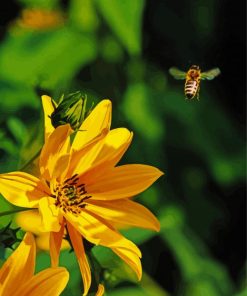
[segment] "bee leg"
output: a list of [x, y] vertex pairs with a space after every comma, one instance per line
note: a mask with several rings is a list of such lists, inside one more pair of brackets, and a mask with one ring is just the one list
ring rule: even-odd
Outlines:
[[199, 102], [200, 99], [199, 98], [199, 89], [200, 91], [199, 87], [196, 94], [196, 98]]

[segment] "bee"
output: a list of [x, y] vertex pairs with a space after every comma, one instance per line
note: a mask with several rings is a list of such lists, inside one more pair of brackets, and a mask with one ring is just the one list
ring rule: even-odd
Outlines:
[[220, 69], [218, 68], [214, 68], [210, 70], [202, 73], [198, 65], [192, 65], [188, 71], [184, 72], [174, 67], [173, 67], [169, 69], [169, 73], [176, 79], [185, 79], [185, 82], [184, 91], [186, 99], [193, 99], [195, 96], [199, 101], [200, 80], [206, 80], [204, 79], [211, 80], [213, 79], [220, 74]]

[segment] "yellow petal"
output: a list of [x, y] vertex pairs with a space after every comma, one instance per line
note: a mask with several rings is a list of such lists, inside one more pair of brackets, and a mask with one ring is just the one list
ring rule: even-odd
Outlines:
[[43, 234], [38, 235], [35, 240], [36, 242], [37, 250], [51, 251], [50, 250], [50, 232], [43, 232]]
[[88, 147], [88, 144], [85, 148], [78, 151], [73, 152], [71, 159], [69, 171], [69, 175], [67, 176], [71, 176], [75, 174], [82, 174], [92, 167], [92, 165], [95, 159], [100, 152], [104, 144], [104, 139], [105, 135], [103, 132], [99, 138], [99, 139], [92, 142]]
[[70, 145], [70, 139], [69, 135], [72, 133], [72, 129], [71, 129], [69, 124], [68, 124], [57, 127], [54, 131], [49, 137], [49, 138], [45, 143], [41, 152], [40, 157], [40, 172], [44, 179], [49, 180], [53, 177], [54, 169], [58, 170], [57, 163], [59, 160], [59, 158], [69, 153]]
[[111, 112], [112, 108], [110, 100], [102, 100], [92, 111], [86, 119], [85, 119], [75, 137], [73, 143], [73, 149], [75, 150], [79, 150], [82, 148], [89, 142], [100, 134], [105, 129], [109, 130], [110, 129], [111, 121]]
[[103, 296], [104, 294], [104, 290], [105, 292], [104, 286], [101, 284], [99, 284], [98, 287], [98, 289], [95, 295], [96, 296]]
[[[43, 108], [44, 114], [44, 121], [45, 137], [45, 141], [47, 140], [49, 136], [54, 130], [54, 128], [51, 122], [51, 115], [54, 111], [54, 104], [53, 106], [51, 97], [47, 96], [48, 95], [44, 95], [41, 97], [42, 101]], [[55, 105], [55, 102], [54, 103]]]
[[103, 172], [110, 169], [108, 168], [113, 168], [118, 162], [121, 158], [129, 146], [131, 142], [133, 135], [130, 131], [124, 128], [119, 128], [110, 131], [103, 140], [101, 145], [97, 151], [97, 153], [92, 154], [90, 161], [90, 165], [85, 164], [83, 156], [80, 161], [80, 165], [78, 165], [78, 174], [82, 174], [86, 172], [82, 177], [86, 183], [88, 179], [90, 183], [90, 178], [94, 180], [97, 176], [105, 173]]
[[39, 200], [39, 212], [41, 216], [41, 228], [43, 231], [44, 232], [48, 232], [52, 231], [57, 232], [60, 230], [61, 226], [59, 222], [60, 218], [59, 211], [59, 209], [55, 207], [55, 205], [50, 203], [49, 201], [49, 197], [45, 197]]
[[19, 226], [26, 231], [28, 231], [34, 233], [35, 235], [39, 235], [42, 231], [41, 230], [41, 217], [38, 211], [39, 210], [30, 210], [28, 211], [24, 211], [19, 213], [15, 215], [15, 220], [18, 226]]
[[[36, 244], [38, 249], [46, 251], [50, 251], [50, 233], [46, 232], [42, 233], [44, 234], [40, 234], [37, 238], [36, 236]], [[63, 250], [70, 249], [70, 245], [68, 241], [64, 239], [62, 239], [61, 250]]]
[[139, 258], [136, 254], [129, 250], [122, 248], [112, 248], [113, 251], [123, 260], [134, 270], [138, 278], [138, 280], [140, 280], [142, 276], [142, 269], [141, 262]]
[[130, 164], [116, 167], [106, 172], [101, 176], [97, 178], [91, 180], [92, 184], [87, 184], [87, 190], [93, 197], [93, 199], [104, 200], [109, 200], [125, 198], [137, 195], [145, 190], [157, 180], [163, 174], [161, 171], [154, 167], [146, 165]]
[[104, 173], [107, 169], [114, 167], [117, 162], [119, 161], [131, 142], [133, 134], [125, 128], [120, 128], [109, 131], [109, 133], [105, 135], [103, 133], [98, 139], [85, 149], [80, 150], [73, 153], [70, 164], [70, 176], [75, 174], [79, 174], [79, 178], [83, 183], [88, 181], [89, 183], [92, 178], [94, 180], [97, 176]]
[[44, 270], [40, 272], [29, 280], [25, 284], [15, 291], [15, 293], [8, 295], [15, 296], [38, 296], [42, 295], [49, 296], [59, 296], [66, 286], [69, 279], [69, 274], [68, 272], [65, 268], [59, 267], [55, 268], [49, 268]]
[[[36, 236], [35, 241], [36, 239], [36, 244], [38, 249], [49, 251], [50, 250], [50, 246], [49, 242], [50, 238], [50, 232], [43, 232], [42, 222], [41, 215], [40, 215], [38, 210], [31, 210], [27, 211], [24, 211], [19, 213], [15, 215], [15, 220], [16, 224], [22, 228], [23, 230], [31, 232], [35, 234]], [[62, 238], [61, 250], [62, 250], [70, 248], [69, 242], [67, 240], [63, 239]]]
[[32, 234], [27, 232], [22, 241], [18, 247], [10, 256], [6, 261], [0, 271], [0, 295], [2, 296], [13, 295], [17, 287], [18, 286], [23, 284], [27, 281], [33, 276], [35, 265], [35, 259], [36, 251], [35, 242]]
[[121, 158], [129, 146], [133, 137], [133, 133], [128, 130], [129, 129], [123, 128], [118, 128], [110, 131], [109, 132], [105, 138], [104, 144], [99, 154], [95, 160], [95, 163], [108, 161], [106, 162], [110, 163], [110, 166], [114, 167]]
[[143, 228], [159, 231], [160, 227], [160, 223], [152, 213], [146, 208], [140, 204], [128, 199], [123, 199], [111, 201], [103, 201], [88, 199], [87, 204], [87, 209], [92, 212], [102, 217], [106, 220], [108, 220], [119, 223], [133, 226]]
[[59, 264], [59, 256], [61, 248], [63, 236], [64, 234], [64, 221], [62, 221], [60, 230], [57, 232], [50, 232], [50, 248], [51, 266], [53, 267], [57, 267]]
[[141, 258], [141, 253], [138, 247], [132, 242], [124, 237], [118, 232], [109, 224], [103, 219], [88, 211], [84, 209], [85, 210], [81, 212], [80, 216], [76, 216], [71, 213], [67, 212], [65, 215], [67, 220], [72, 224], [75, 229], [80, 232], [83, 237], [92, 243], [97, 245], [101, 245], [112, 248], [125, 248], [130, 250], [135, 253]]
[[52, 178], [57, 180], [58, 182], [62, 182], [65, 178], [67, 174], [69, 167], [70, 160], [71, 156], [71, 154], [66, 154], [61, 156], [57, 159], [57, 160], [55, 164], [52, 176]]
[[27, 173], [16, 171], [18, 172], [14, 172], [0, 175], [0, 193], [11, 203], [17, 206], [22, 207], [26, 207], [30, 208], [37, 207], [40, 198], [49, 194], [49, 188], [44, 184], [37, 178]]
[[70, 223], [67, 223], [68, 232], [70, 237], [71, 242], [73, 246], [79, 265], [84, 286], [84, 291], [83, 295], [87, 295], [89, 289], [91, 285], [91, 275], [90, 266], [89, 266], [85, 251], [84, 249], [83, 242], [81, 235]]

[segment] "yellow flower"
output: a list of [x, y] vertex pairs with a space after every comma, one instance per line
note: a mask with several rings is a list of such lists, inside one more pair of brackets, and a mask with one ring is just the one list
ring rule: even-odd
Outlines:
[[40, 178], [20, 171], [0, 175], [0, 192], [9, 202], [21, 207], [38, 208], [42, 219], [43, 232], [50, 232], [50, 251], [52, 266], [58, 266], [60, 249], [65, 227], [66, 227], [78, 261], [84, 285], [84, 296], [88, 293], [91, 283], [91, 274], [83, 244], [83, 238], [96, 245], [101, 245], [110, 248], [136, 272], [138, 279], [141, 279], [142, 269], [140, 261], [141, 253], [137, 246], [119, 233], [114, 226], [115, 222], [128, 225], [150, 229], [158, 231], [160, 226], [155, 216], [143, 206], [130, 199], [147, 188], [164, 173], [152, 166], [135, 164], [116, 166], [130, 144], [133, 136], [131, 132], [124, 128], [110, 130], [111, 114], [111, 103], [108, 99], [100, 102], [85, 120], [71, 143], [70, 136], [73, 132], [68, 124], [60, 126], [54, 130], [49, 117], [53, 109], [48, 97], [43, 97], [43, 104], [45, 111], [45, 143], [41, 152], [39, 161], [40, 171]]
[[6, 261], [0, 270], [0, 295], [3, 296], [30, 296], [28, 295], [37, 296], [43, 295], [50, 296], [54, 296], [59, 295], [64, 290], [69, 278], [69, 274], [65, 268], [59, 267], [45, 269], [34, 276], [36, 249], [35, 242], [31, 233], [26, 233], [25, 237], [18, 247], [10, 256]]
[[16, 23], [21, 27], [26, 29], [39, 30], [45, 30], [54, 28], [59, 27], [63, 25], [65, 21], [65, 18], [63, 14], [59, 11], [51, 10], [38, 9], [32, 8], [34, 9], [25, 9], [21, 11], [21, 17], [17, 19]]
[[104, 290], [105, 292], [104, 286], [101, 284], [98, 285], [98, 290], [95, 295], [96, 296], [100, 296], [104, 295]]
[[[26, 211], [20, 212], [15, 215], [15, 221], [21, 228], [27, 232], [30, 232], [34, 234], [36, 245], [38, 249], [46, 251], [49, 251], [50, 247], [49, 243], [50, 233], [51, 232], [44, 232], [42, 228], [42, 224], [41, 217], [39, 214], [38, 210], [30, 210]], [[68, 249], [70, 248], [70, 244], [67, 240], [63, 239], [62, 242], [61, 246], [61, 250]]]

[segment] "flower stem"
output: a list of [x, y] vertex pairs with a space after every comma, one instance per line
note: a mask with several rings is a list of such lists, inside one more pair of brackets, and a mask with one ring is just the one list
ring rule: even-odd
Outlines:
[[150, 277], [147, 273], [143, 272], [142, 279], [139, 285], [147, 294], [148, 295], [165, 296], [169, 296], [170, 294], [166, 291], [155, 281]]
[[38, 153], [35, 153], [33, 157], [24, 164], [20, 169], [20, 171], [21, 171], [25, 170], [28, 166], [30, 164], [38, 157], [41, 151], [41, 149], [40, 149], [36, 152]]
[[0, 213], [0, 217], [13, 214], [18, 212], [30, 210], [32, 210], [35, 208], [21, 208], [19, 209], [15, 209], [7, 211], [1, 212]]

